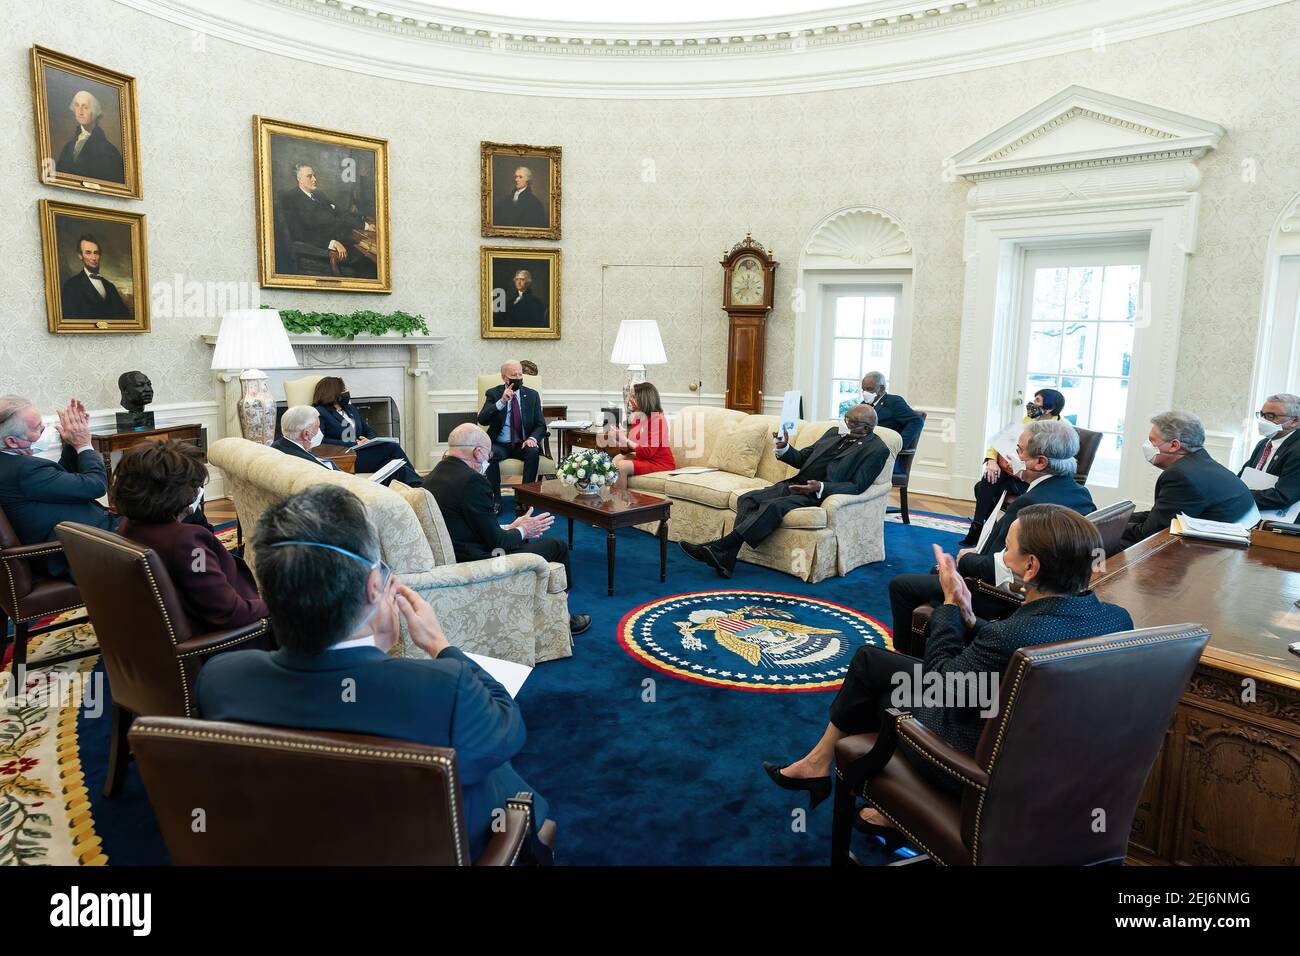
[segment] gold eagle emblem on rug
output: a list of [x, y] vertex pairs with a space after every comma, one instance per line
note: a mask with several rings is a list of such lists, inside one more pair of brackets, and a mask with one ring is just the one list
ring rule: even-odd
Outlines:
[[776, 608], [751, 605], [730, 610], [704, 609], [690, 612], [687, 620], [674, 622], [681, 634], [683, 647], [688, 650], [704, 649], [699, 634], [711, 632], [716, 644], [746, 661], [751, 667], [763, 662], [775, 666], [806, 667], [839, 656], [843, 648], [840, 631], [800, 624], [792, 613]]

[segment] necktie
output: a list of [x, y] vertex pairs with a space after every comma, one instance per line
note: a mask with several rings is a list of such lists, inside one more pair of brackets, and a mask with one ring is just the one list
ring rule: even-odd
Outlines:
[[517, 393], [510, 401], [510, 409], [509, 413], [510, 417], [511, 439], [513, 444], [521, 444], [524, 439], [522, 432], [522, 419], [520, 407], [520, 398]]
[[1273, 449], [1273, 441], [1269, 439], [1266, 443], [1255, 467], [1261, 471], [1265, 470], [1267, 464]]

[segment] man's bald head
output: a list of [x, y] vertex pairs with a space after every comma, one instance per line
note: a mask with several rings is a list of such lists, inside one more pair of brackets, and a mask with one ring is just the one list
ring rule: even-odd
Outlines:
[[845, 422], [849, 430], [849, 434], [857, 438], [864, 437], [872, 433], [878, 422], [878, 417], [874, 407], [865, 403], [861, 403], [849, 409], [845, 416]]
[[[463, 460], [478, 470], [482, 462], [487, 460], [491, 452], [491, 444], [486, 432], [479, 426], [473, 422], [460, 425], [453, 429], [448, 440], [448, 455]], [[481, 457], [476, 453], [480, 450], [484, 453]]]

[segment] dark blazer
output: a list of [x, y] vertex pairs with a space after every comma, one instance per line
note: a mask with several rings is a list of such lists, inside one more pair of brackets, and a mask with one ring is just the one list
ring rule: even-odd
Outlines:
[[[339, 470], [332, 462], [319, 458], [305, 450], [294, 442], [282, 436], [272, 441], [272, 447], [286, 454], [306, 460], [331, 470]], [[322, 439], [322, 443], [326, 443], [327, 439]]]
[[353, 441], [346, 441], [343, 437], [344, 421], [342, 415], [334, 409], [333, 405], [314, 405], [320, 416], [320, 425], [323, 435], [322, 443], [337, 445], [350, 448], [356, 444], [357, 437], [374, 438], [375, 433], [357, 407], [349, 403], [344, 410], [354, 423], [355, 433]]
[[865, 491], [878, 477], [889, 457], [889, 447], [877, 436], [870, 434], [859, 443], [851, 443], [836, 451], [841, 436], [836, 428], [831, 428], [815, 443], [802, 450], [790, 445], [775, 454], [778, 459], [798, 469], [798, 473], [787, 482], [798, 485], [809, 480], [821, 480], [825, 486], [820, 501], [834, 494], [858, 495]]
[[105, 287], [105, 296], [101, 297], [91, 282], [83, 268], [62, 283], [61, 292], [62, 314], [64, 318], [99, 319], [131, 319], [131, 313], [115, 286], [104, 276], [99, 276]]
[[[1278, 483], [1271, 489], [1251, 491], [1258, 507], [1262, 510], [1273, 510], [1290, 508], [1300, 497], [1300, 431], [1291, 436], [1280, 446], [1276, 445], [1264, 470], [1267, 474], [1278, 475]], [[1267, 440], [1261, 440], [1254, 448], [1239, 473], [1239, 477], [1244, 469], [1258, 461]]]
[[[542, 412], [541, 395], [535, 390], [523, 385], [518, 394], [524, 435], [512, 435], [512, 443], [521, 443], [528, 438], [532, 438], [540, 445], [546, 437], [547, 427]], [[505, 383], [487, 389], [484, 404], [478, 415], [478, 424], [486, 426], [489, 439], [495, 443], [500, 441], [499, 437], [503, 426], [507, 424], [509, 408], [497, 409], [496, 404], [501, 398], [505, 390]]]
[[[95, 500], [107, 494], [107, 477], [102, 457], [91, 449], [79, 453], [65, 444], [60, 463], [38, 456], [0, 454], [0, 504], [23, 545], [55, 540], [54, 527], [62, 521], [72, 521], [111, 531], [116, 529], [119, 520]], [[50, 575], [61, 576], [70, 573], [62, 553], [46, 559]]]
[[268, 617], [269, 613], [250, 570], [244, 562], [226, 549], [211, 531], [198, 525], [176, 521], [157, 524], [139, 523], [124, 518], [118, 530], [119, 534], [154, 551], [167, 569], [180, 597], [193, 635], [245, 626]]
[[[546, 304], [529, 289], [526, 289], [516, 303], [513, 297], [508, 300], [505, 315], [505, 325], [514, 328], [544, 328], [548, 324]], [[510, 295], [514, 295], [513, 290]]]
[[75, 150], [76, 142], [80, 132], [78, 128], [61, 151], [57, 160], [56, 172], [119, 183], [125, 183], [124, 163], [122, 153], [107, 138], [101, 127], [97, 123], [78, 157]]
[[[1078, 596], [1046, 597], [1024, 604], [1005, 619], [993, 622], [978, 620], [972, 637], [966, 632], [958, 609], [952, 605], [939, 605], [932, 614], [921, 674], [933, 672], [958, 675], [981, 672], [995, 674], [999, 682], [1014, 652], [1022, 647], [1126, 631], [1134, 628], [1130, 613], [1120, 606], [1101, 602], [1092, 594]], [[984, 723], [978, 708], [919, 707], [911, 709], [917, 719], [955, 748], [970, 754], [975, 753]]]
[[1089, 491], [1074, 480], [1073, 476], [1057, 476], [1044, 479], [1007, 505], [980, 553], [965, 555], [957, 567], [962, 575], [979, 578], [993, 584], [996, 580], [994, 556], [1005, 549], [1007, 534], [1020, 509], [1035, 504], [1055, 504], [1067, 507], [1085, 516], [1095, 511], [1096, 507]]
[[280, 192], [280, 210], [291, 241], [304, 243], [321, 248], [327, 247], [331, 240], [336, 240], [345, 246], [353, 246], [352, 230], [363, 227], [364, 223], [361, 217], [340, 209], [318, 189], [310, 199], [298, 186]]
[[506, 195], [495, 202], [493, 213], [493, 224], [497, 226], [544, 227], [548, 226], [548, 215], [545, 207], [528, 184], [517, 199], [513, 199], [513, 187]]
[[504, 531], [498, 523], [498, 516], [493, 512], [494, 498], [490, 483], [472, 467], [459, 459], [449, 456], [439, 461], [423, 481], [422, 486], [435, 498], [454, 547], [457, 562], [479, 560], [493, 556], [493, 552], [510, 553], [520, 550], [526, 542], [518, 531]]
[[886, 392], [874, 406], [878, 417], [878, 426], [890, 428], [902, 436], [904, 450], [915, 448], [924, 426], [924, 421], [902, 397]]
[[[455, 749], [472, 857], [479, 855], [489, 841], [493, 812], [521, 790], [532, 791], [507, 762], [524, 747], [525, 730], [520, 710], [503, 687], [456, 647], [449, 647], [434, 660], [396, 659], [373, 647], [360, 647], [309, 655], [282, 649], [273, 652], [253, 650], [231, 652], [212, 658], [200, 671], [196, 692], [203, 719], [236, 721], [302, 729], [365, 734]], [[535, 794], [534, 812], [539, 823], [550, 814], [544, 800]], [[355, 681], [355, 694], [345, 701], [340, 689], [344, 677]]]
[[1241, 479], [1215, 460], [1203, 448], [1186, 455], [1168, 468], [1162, 470], [1156, 483], [1153, 507], [1150, 511], [1133, 514], [1121, 540], [1126, 547], [1168, 528], [1173, 517], [1182, 512], [1190, 517], [1219, 521], [1236, 521], [1246, 515], [1254, 504], [1254, 498]]

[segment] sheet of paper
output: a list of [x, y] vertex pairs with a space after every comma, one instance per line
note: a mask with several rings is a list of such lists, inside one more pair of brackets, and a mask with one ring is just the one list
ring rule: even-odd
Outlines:
[[1289, 508], [1281, 509], [1260, 510], [1260, 516], [1262, 520], [1275, 521], [1279, 521], [1289, 523], [1295, 523], [1300, 516], [1300, 501], [1296, 501]]
[[793, 435], [799, 417], [801, 401], [801, 392], [796, 390], [784, 392], [780, 426], [778, 430], [788, 436]]
[[1242, 480], [1250, 490], [1269, 490], [1277, 484], [1279, 476], [1271, 474], [1253, 467], [1246, 467], [1241, 474]]
[[982, 553], [985, 545], [989, 539], [997, 522], [1001, 517], [1006, 496], [1005, 490], [1001, 495], [994, 510], [984, 524], [980, 537], [976, 545], [976, 553]]
[[591, 427], [593, 422], [589, 420], [556, 420], [548, 423], [548, 427], [562, 430], [567, 429], [583, 429]]
[[377, 471], [368, 476], [370, 481], [380, 483], [384, 481], [390, 477], [405, 464], [405, 459], [398, 458], [389, 461]]
[[367, 439], [364, 445], [359, 444], [355, 447], [364, 447], [367, 445], [375, 445], [389, 443], [397, 443], [397, 439], [393, 437], [377, 437], [373, 438]]
[[1183, 514], [1178, 514], [1171, 521], [1170, 532], [1174, 534], [1200, 539], [1247, 544], [1250, 540], [1249, 525], [1193, 518]]
[[674, 476], [681, 475], [693, 475], [707, 473], [719, 470], [715, 467], [701, 466], [690, 466], [670, 471], [667, 473]]
[[1024, 424], [1018, 422], [1008, 425], [990, 438], [987, 447], [991, 447], [1006, 459], [1014, 455], [1020, 434], [1025, 428]]
[[511, 697], [515, 698], [532, 671], [531, 667], [514, 662], [467, 652], [465, 654], [481, 667], [497, 681], [505, 687]]

